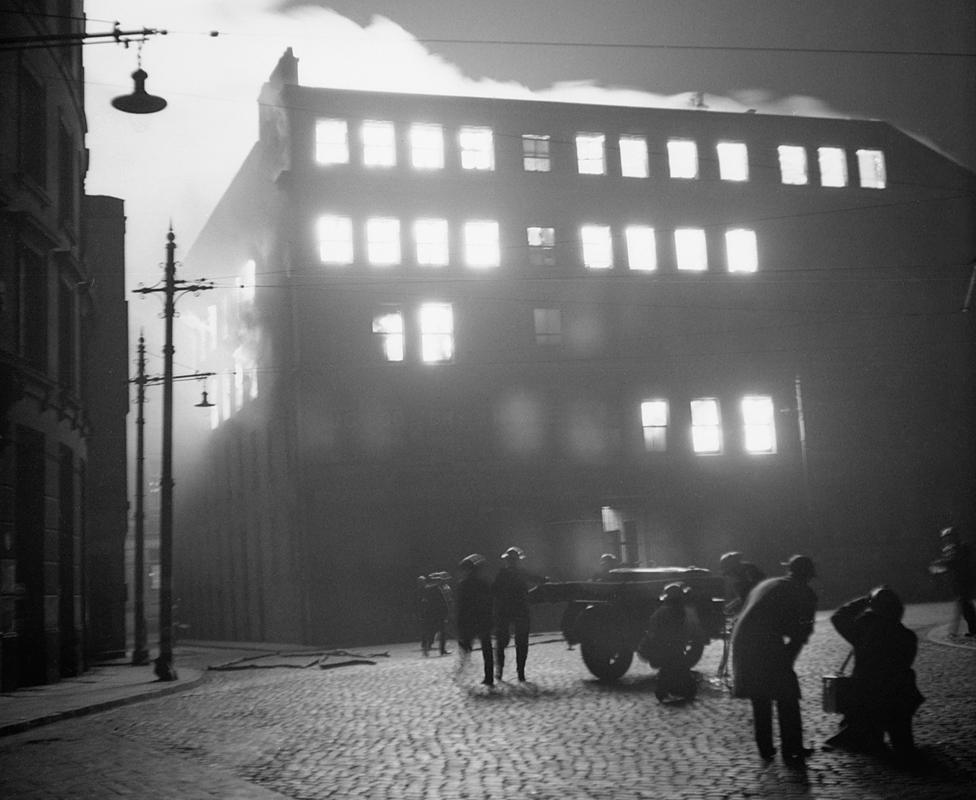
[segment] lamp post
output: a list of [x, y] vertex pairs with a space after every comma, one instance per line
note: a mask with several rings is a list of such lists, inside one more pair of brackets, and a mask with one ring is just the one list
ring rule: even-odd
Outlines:
[[[137, 386], [135, 506], [134, 512], [135, 532], [134, 565], [134, 645], [131, 662], [133, 666], [145, 666], [150, 662], [147, 646], [147, 628], [145, 614], [145, 588], [144, 469], [144, 410], [146, 385], [162, 383], [161, 377], [147, 377], [145, 370], [145, 338], [140, 334], [137, 351], [137, 376], [129, 381]], [[173, 380], [193, 379], [200, 380], [215, 374], [210, 372], [174, 376]], [[204, 389], [202, 401], [195, 407], [211, 407]]]
[[175, 278], [175, 235], [171, 225], [167, 235], [165, 270], [163, 285], [133, 290], [142, 294], [163, 292], [165, 329], [164, 348], [162, 446], [159, 548], [160, 583], [159, 600], [159, 654], [155, 662], [155, 673], [161, 681], [176, 680], [178, 676], [173, 663], [172, 578], [173, 490], [172, 465], [172, 436], [173, 416], [172, 403], [173, 381], [173, 322], [177, 292], [195, 292], [215, 288], [209, 283], [191, 284]]

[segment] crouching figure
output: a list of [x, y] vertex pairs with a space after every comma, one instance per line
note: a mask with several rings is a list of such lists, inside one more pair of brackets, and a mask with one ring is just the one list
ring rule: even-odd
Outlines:
[[699, 660], [707, 640], [694, 607], [687, 602], [689, 589], [678, 581], [664, 587], [660, 605], [648, 622], [646, 634], [639, 647], [639, 654], [654, 668], [658, 669], [656, 696], [660, 702], [679, 702], [693, 699], [697, 692], [697, 676], [691, 669]]

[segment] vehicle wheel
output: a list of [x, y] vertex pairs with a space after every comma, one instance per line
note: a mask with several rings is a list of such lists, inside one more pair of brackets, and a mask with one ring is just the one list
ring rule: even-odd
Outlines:
[[589, 671], [600, 680], [608, 682], [616, 681], [626, 673], [633, 661], [633, 651], [629, 648], [606, 646], [599, 646], [585, 642], [581, 646], [581, 654], [584, 662]]

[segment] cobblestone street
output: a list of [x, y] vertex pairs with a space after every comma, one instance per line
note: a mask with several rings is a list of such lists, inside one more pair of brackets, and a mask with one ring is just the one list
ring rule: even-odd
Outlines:
[[847, 649], [825, 620], [820, 620], [813, 639], [799, 659], [807, 742], [818, 749], [803, 771], [761, 761], [753, 744], [749, 703], [734, 699], [716, 678], [722, 643], [711, 644], [699, 666], [704, 678], [698, 700], [687, 706], [660, 705], [654, 697], [654, 672], [638, 661], [618, 685], [601, 685], [586, 672], [579, 655], [554, 637], [536, 636], [530, 652], [527, 684], [503, 683], [493, 692], [476, 685], [476, 669], [459, 685], [452, 680], [455, 657], [406, 657], [334, 669], [256, 669], [210, 672], [203, 683], [180, 693], [75, 720], [60, 722], [0, 740], [0, 796], [7, 798], [300, 798], [525, 798], [575, 800], [590, 798], [789, 798], [973, 798], [976, 773], [976, 649], [933, 643], [920, 628], [919, 685], [927, 698], [916, 718], [916, 736], [928, 766], [911, 769], [850, 754], [820, 751], [819, 746], [833, 731], [838, 717], [820, 712], [820, 675], [838, 666]]

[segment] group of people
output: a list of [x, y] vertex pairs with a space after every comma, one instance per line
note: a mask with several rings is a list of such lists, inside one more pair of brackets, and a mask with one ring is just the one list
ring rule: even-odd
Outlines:
[[[501, 555], [502, 567], [490, 582], [485, 573], [487, 560], [482, 554], [474, 553], [463, 558], [459, 565], [460, 575], [452, 601], [456, 605], [457, 639], [462, 665], [469, 659], [476, 642], [480, 644], [484, 673], [482, 683], [492, 687], [496, 680], [503, 680], [507, 648], [514, 636], [516, 676], [521, 683], [526, 681], [526, 665], [529, 647], [530, 617], [529, 590], [546, 579], [523, 570], [522, 565], [525, 555], [521, 548], [512, 546]], [[441, 654], [447, 654], [445, 641], [448, 612], [446, 607], [436, 604], [436, 625], [432, 617], [425, 626], [422, 622], [422, 646], [425, 656], [434, 643], [427, 632], [440, 630]], [[440, 588], [447, 586], [445, 580]]]
[[[761, 756], [768, 761], [776, 754], [773, 735], [772, 710], [776, 706], [783, 759], [789, 764], [800, 765], [813, 751], [804, 746], [799, 701], [801, 692], [793, 664], [813, 630], [817, 596], [808, 583], [817, 576], [814, 562], [806, 555], [795, 555], [786, 563], [786, 575], [764, 581], [761, 571], [742, 559], [741, 553], [731, 552], [722, 557], [721, 564], [735, 595], [726, 607], [726, 613], [735, 617], [731, 638], [734, 696], [749, 699], [752, 703], [755, 740]], [[853, 665], [850, 693], [839, 710], [843, 715], [838, 733], [826, 740], [824, 749], [842, 749], [879, 755], [891, 753], [901, 761], [911, 761], [916, 755], [912, 727], [912, 718], [924, 699], [917, 686], [913, 664], [918, 648], [917, 635], [903, 624], [904, 604], [896, 592], [883, 584], [841, 606], [829, 618], [834, 628], [851, 646]], [[972, 606], [976, 579], [971, 552], [955, 528], [941, 530], [942, 556], [930, 565], [932, 573], [948, 575], [960, 614], [968, 625], [968, 636], [976, 636], [976, 609]]]
[[[813, 751], [804, 745], [800, 707], [800, 685], [793, 665], [812, 633], [818, 598], [809, 583], [818, 575], [812, 558], [796, 554], [784, 563], [785, 575], [769, 578], [737, 550], [721, 556], [720, 567], [728, 582], [731, 595], [724, 608], [731, 625], [732, 694], [751, 701], [755, 741], [762, 759], [774, 758], [773, 708], [777, 715], [782, 756], [788, 765], [802, 765]], [[833, 627], [850, 644], [853, 658], [852, 690], [844, 708], [839, 732], [825, 742], [824, 749], [838, 748], [877, 754], [891, 752], [901, 760], [916, 756], [911, 720], [924, 699], [917, 686], [913, 665], [918, 646], [916, 634], [903, 624], [904, 605], [895, 590], [883, 584], [841, 606], [830, 617]], [[457, 639], [463, 661], [469, 659], [476, 641], [481, 645], [485, 685], [491, 686], [504, 675], [506, 649], [514, 634], [517, 678], [525, 682], [530, 621], [529, 590], [546, 579], [523, 571], [524, 552], [512, 546], [501, 555], [503, 565], [492, 582], [483, 574], [487, 561], [480, 553], [462, 558], [456, 592]], [[660, 605], [649, 620], [640, 653], [658, 672], [656, 695], [663, 701], [693, 698], [697, 684], [691, 671], [707, 641], [681, 583], [665, 586]], [[976, 636], [976, 585], [971, 552], [955, 528], [942, 530], [942, 556], [929, 566], [933, 574], [947, 574], [970, 637]], [[617, 561], [608, 553], [590, 580], [604, 580]], [[442, 595], [450, 590], [446, 581], [435, 580]], [[424, 653], [433, 646], [433, 637], [424, 636]], [[445, 652], [444, 628], [440, 626], [441, 653]], [[440, 619], [446, 626], [447, 614], [443, 606]]]

